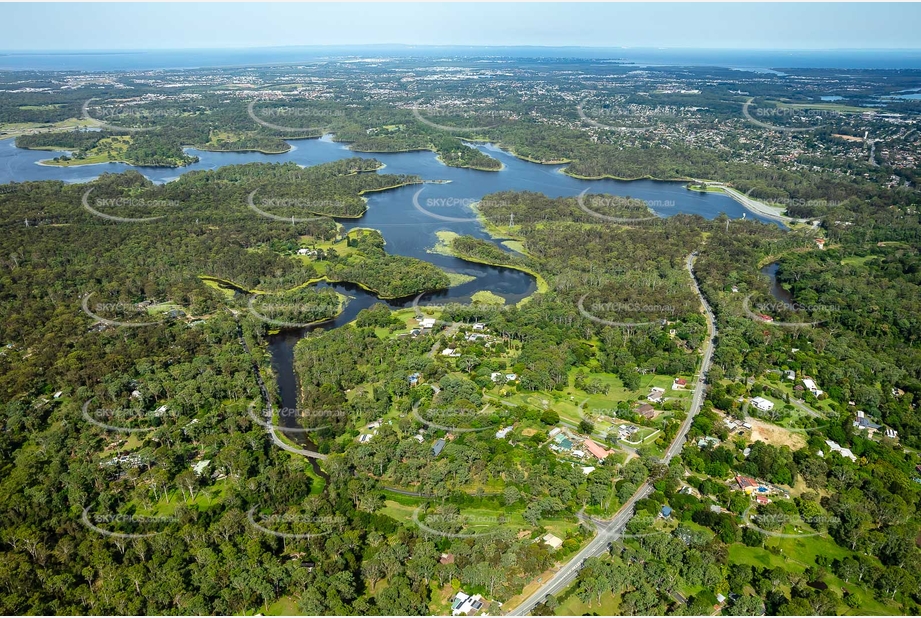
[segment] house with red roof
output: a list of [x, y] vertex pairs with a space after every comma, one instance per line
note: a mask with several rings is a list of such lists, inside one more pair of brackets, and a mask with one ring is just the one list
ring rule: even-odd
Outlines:
[[599, 460], [603, 460], [611, 453], [590, 439], [586, 439], [583, 444], [586, 450]]

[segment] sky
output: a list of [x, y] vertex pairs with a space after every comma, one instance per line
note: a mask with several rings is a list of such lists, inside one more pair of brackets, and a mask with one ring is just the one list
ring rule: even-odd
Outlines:
[[369, 44], [539, 46], [738, 49], [921, 49], [921, 4], [841, 3], [636, 4], [562, 3], [445, 3], [441, 4], [363, 3], [269, 4], [257, 3], [0, 3], [0, 23], [4, 23], [1, 50], [97, 50], [226, 48]]

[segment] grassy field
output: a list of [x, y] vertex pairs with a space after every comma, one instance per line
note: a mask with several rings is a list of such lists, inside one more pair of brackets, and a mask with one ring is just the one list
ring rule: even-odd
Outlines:
[[79, 128], [94, 127], [98, 126], [98, 121], [87, 119], [72, 118], [52, 123], [0, 123], [0, 138], [4, 139], [21, 135]]
[[124, 161], [124, 155], [131, 142], [131, 136], [112, 136], [101, 140], [92, 148], [86, 152], [86, 157], [79, 159], [72, 158], [68, 160], [62, 160], [56, 161], [53, 159], [42, 161], [44, 165], [60, 166], [64, 167]]
[[505, 300], [502, 296], [497, 295], [490, 291], [486, 290], [480, 290], [472, 295], [472, 300], [474, 304], [485, 305], [505, 305]]
[[841, 262], [842, 265], [862, 265], [866, 262], [880, 256], [876, 256], [870, 255], [868, 256], [852, 256], [842, 259]]
[[[464, 534], [470, 534], [479, 533], [488, 534], [499, 526], [517, 533], [525, 530], [532, 531], [535, 527], [525, 521], [522, 516], [523, 509], [493, 509], [481, 507], [463, 507], [459, 513], [459, 517], [468, 518], [474, 524], [465, 529]], [[391, 496], [391, 499], [387, 499], [381, 512], [409, 526], [416, 526], [413, 517], [419, 504], [425, 503], [427, 499], [405, 496]], [[579, 524], [574, 520], [549, 518], [540, 520], [539, 525], [543, 527], [560, 538], [565, 538], [567, 533], [578, 528]], [[506, 519], [505, 523], [499, 524], [495, 522], [500, 516]]]
[[[852, 557], [857, 555], [838, 545], [831, 539], [825, 536], [814, 536], [797, 538], [769, 538], [766, 545], [780, 549], [781, 554], [774, 554], [763, 548], [754, 548], [735, 543], [729, 547], [729, 562], [733, 564], [747, 564], [761, 568], [781, 568], [792, 573], [803, 573], [809, 567], [817, 566], [815, 560], [820, 554], [830, 559]], [[853, 610], [842, 603], [839, 607], [839, 614], [848, 615], [895, 615], [900, 613], [899, 608], [879, 601], [870, 590], [854, 582], [846, 583], [829, 572], [822, 578], [834, 592], [841, 595], [843, 587], [860, 599], [860, 607]]]
[[559, 604], [555, 613], [556, 615], [577, 616], [593, 615], [598, 616], [615, 616], [620, 614], [619, 609], [621, 602], [621, 595], [615, 595], [611, 592], [607, 592], [602, 595], [600, 603], [593, 601], [592, 605], [582, 602], [576, 594], [572, 594], [564, 601]]

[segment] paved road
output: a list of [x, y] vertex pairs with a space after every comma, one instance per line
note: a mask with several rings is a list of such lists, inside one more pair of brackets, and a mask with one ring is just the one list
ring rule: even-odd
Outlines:
[[[509, 611], [507, 615], [520, 616], [526, 615], [549, 595], [556, 595], [572, 583], [587, 558], [598, 556], [607, 551], [608, 545], [618, 538], [633, 515], [635, 504], [652, 493], [653, 487], [648, 483], [644, 483], [610, 520], [592, 520], [596, 527], [597, 533], [593, 540], [572, 558], [553, 576], [513, 610]], [[699, 411], [704, 399], [705, 384], [704, 379], [711, 366], [714, 343], [717, 333], [715, 321], [711, 308], [702, 294], [693, 272], [693, 264], [696, 254], [687, 257], [686, 266], [690, 274], [693, 287], [702, 302], [708, 324], [709, 336], [703, 348], [703, 357], [688, 415], [662, 460], [667, 463], [681, 450], [694, 417]]]
[[[252, 359], [252, 369], [258, 384], [265, 404], [268, 410], [272, 410], [271, 399], [269, 395], [259, 367], [255, 360], [245, 339], [243, 333], [242, 328], [238, 322], [237, 326], [238, 338], [247, 355]], [[329, 456], [317, 452], [292, 446], [283, 441], [277, 434], [275, 429], [270, 420], [266, 427], [267, 432], [275, 444], [284, 450], [310, 458], [321, 460], [325, 460]]]
[[778, 212], [779, 208], [768, 205], [722, 183], [708, 183], [710, 186], [719, 187], [729, 196], [737, 201], [749, 210], [770, 219], [786, 223], [795, 222], [802, 223], [806, 223], [807, 219], [798, 219], [789, 217]]

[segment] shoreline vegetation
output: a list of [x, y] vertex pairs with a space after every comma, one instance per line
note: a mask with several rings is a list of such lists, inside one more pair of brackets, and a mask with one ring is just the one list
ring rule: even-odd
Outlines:
[[[354, 142], [335, 140], [335, 134], [325, 134], [279, 138], [289, 146], [283, 150], [270, 150], [258, 147], [219, 148], [211, 143], [190, 146], [198, 150], [209, 152], [255, 152], [269, 156], [284, 154], [295, 148], [286, 142], [298, 140], [321, 139], [327, 135], [332, 135], [334, 140], [347, 146], [350, 151], [371, 154], [394, 154], [414, 152], [433, 152], [440, 163], [446, 166], [488, 172], [504, 171], [508, 167], [500, 161], [498, 169], [474, 165], [449, 165], [434, 146], [427, 147], [395, 149], [376, 148], [367, 146], [356, 146]], [[500, 141], [494, 142], [487, 139], [466, 139], [473, 143], [492, 143], [505, 152], [523, 161], [540, 165], [562, 166], [560, 172], [575, 179], [588, 181], [609, 180], [628, 182], [643, 180], [672, 183], [688, 183], [686, 189], [694, 191], [701, 191], [694, 178], [685, 177], [671, 178], [661, 178], [649, 175], [628, 178], [607, 174], [592, 176], [583, 176], [570, 171], [569, 166], [574, 161], [566, 158], [554, 160], [541, 160], [517, 153], [510, 147], [503, 145]], [[786, 223], [796, 221], [782, 213], [783, 209], [774, 207], [736, 194], [717, 181], [712, 181], [713, 185], [704, 190], [709, 193], [720, 193], [728, 196], [751, 212]], [[55, 167], [74, 167], [114, 163], [146, 167], [182, 168], [198, 161], [194, 160], [174, 164], [154, 163], [144, 163], [123, 159], [112, 159], [96, 161], [72, 160], [56, 162], [52, 159], [39, 161], [38, 164]], [[33, 150], [73, 152], [62, 146], [20, 146], [17, 142], [17, 147]], [[404, 183], [396, 186], [360, 191], [360, 197], [365, 194], [419, 183]], [[312, 213], [317, 215], [354, 219], [363, 217], [366, 211], [359, 215], [329, 215], [325, 213]], [[386, 166], [382, 164], [375, 171], [379, 171]], [[42, 132], [55, 131], [53, 127]], [[422, 180], [421, 183], [436, 182]]]

